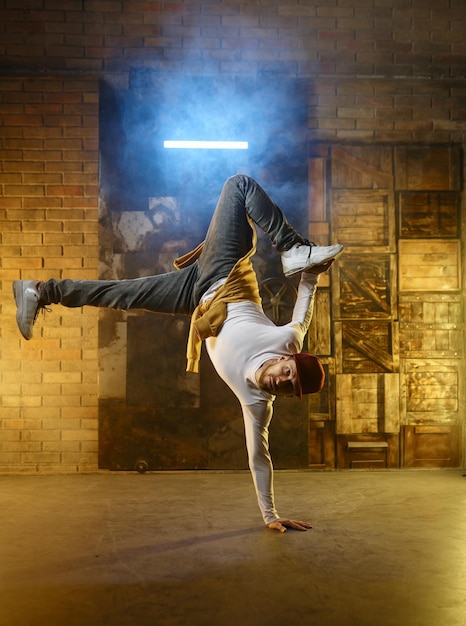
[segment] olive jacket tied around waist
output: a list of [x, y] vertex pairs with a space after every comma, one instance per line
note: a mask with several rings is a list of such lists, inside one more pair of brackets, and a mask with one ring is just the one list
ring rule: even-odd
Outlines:
[[[248, 253], [236, 262], [228, 276], [225, 283], [218, 288], [212, 298], [196, 307], [191, 317], [187, 348], [187, 364], [186, 371], [198, 373], [202, 341], [211, 336], [216, 337], [227, 317], [227, 304], [246, 300], [261, 305], [261, 300], [256, 275], [251, 260], [256, 251], [257, 235], [254, 224], [248, 219], [253, 231], [252, 246]], [[181, 269], [190, 265], [195, 262], [202, 252], [205, 242], [202, 242], [192, 251], [176, 259], [174, 263], [176, 269]]]

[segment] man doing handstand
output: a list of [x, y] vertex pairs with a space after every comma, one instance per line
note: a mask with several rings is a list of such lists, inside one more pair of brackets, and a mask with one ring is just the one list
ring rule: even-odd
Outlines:
[[[248, 460], [259, 504], [265, 524], [282, 532], [289, 528], [304, 530], [311, 527], [309, 523], [280, 517], [275, 506], [273, 488], [273, 468], [268, 446], [268, 429], [273, 413], [273, 402], [276, 396], [299, 396], [320, 391], [324, 383], [324, 373], [319, 358], [301, 351], [311, 319], [319, 274], [327, 270], [343, 249], [343, 245], [319, 246], [312, 244], [295, 231], [283, 214], [257, 182], [245, 175], [235, 175], [225, 182], [204, 241], [194, 251], [175, 261], [176, 271], [142, 278], [122, 280], [90, 280], [80, 281], [51, 279], [47, 281], [18, 280], [12, 284], [17, 308], [16, 317], [19, 329], [25, 339], [31, 339], [35, 320], [40, 309], [58, 303], [67, 307], [95, 306], [122, 309], [141, 309], [162, 313], [191, 315], [191, 322], [187, 350], [187, 370], [197, 372], [201, 342], [205, 340], [208, 354], [217, 372], [238, 398], [243, 412]], [[280, 254], [284, 275], [289, 276], [302, 271], [291, 321], [283, 326], [277, 326], [263, 313], [257, 280], [251, 261], [256, 249], [256, 225], [266, 233]]]

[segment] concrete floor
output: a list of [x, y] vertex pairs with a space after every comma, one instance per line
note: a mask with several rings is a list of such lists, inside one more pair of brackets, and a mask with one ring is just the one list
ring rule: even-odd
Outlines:
[[360, 626], [463, 626], [466, 622], [466, 479], [460, 471], [391, 471], [383, 472], [276, 472], [276, 492], [280, 513], [312, 521], [313, 529], [305, 533], [289, 531], [283, 535], [262, 525], [248, 473], [212, 473], [208, 472], [47, 476], [0, 476], [0, 625], [5, 626]]

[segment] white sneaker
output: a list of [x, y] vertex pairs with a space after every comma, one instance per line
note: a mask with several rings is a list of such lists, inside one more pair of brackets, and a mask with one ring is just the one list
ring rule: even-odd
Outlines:
[[289, 276], [334, 259], [343, 252], [343, 245], [339, 244], [335, 244], [330, 246], [307, 245], [298, 243], [293, 246], [290, 250], [281, 252], [281, 258], [284, 275]]
[[27, 340], [32, 339], [33, 330], [33, 326], [37, 318], [38, 313], [41, 307], [39, 303], [39, 293], [37, 287], [38, 281], [17, 280], [13, 282], [13, 292], [15, 301], [17, 306], [16, 319], [18, 327], [23, 337]]

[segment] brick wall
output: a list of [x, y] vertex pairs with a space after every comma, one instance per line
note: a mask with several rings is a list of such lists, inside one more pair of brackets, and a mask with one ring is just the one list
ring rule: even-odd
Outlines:
[[80, 471], [97, 468], [97, 311], [53, 309], [45, 324], [39, 320], [34, 341], [22, 341], [15, 327], [11, 285], [13, 279], [72, 275], [77, 278], [98, 277], [98, 79], [103, 76], [124, 83], [130, 68], [143, 66], [181, 73], [247, 75], [263, 72], [309, 78], [309, 140], [328, 142], [378, 142], [465, 143], [466, 7], [464, 0], [236, 0], [175, 1], [53, 0], [1, 0], [0, 5], [0, 229], [1, 244], [0, 407], [0, 471]]
[[0, 24], [2, 68], [20, 70], [29, 69], [55, 71], [122, 72], [135, 65], [181, 64], [194, 71], [249, 73], [259, 70], [276, 70], [278, 66], [301, 76], [361, 76], [451, 78], [463, 78], [465, 73], [465, 30], [466, 8], [463, 0], [180, 0], [167, 1], [65, 0], [59, 3], [52, 0], [3, 0]]
[[61, 316], [59, 308], [47, 315], [47, 324], [40, 319], [35, 328], [35, 338], [29, 342], [22, 339], [15, 326], [15, 308], [11, 291], [11, 281], [19, 278], [39, 280], [68, 275], [81, 279], [97, 277], [98, 247], [97, 231], [98, 165], [98, 82], [93, 78], [47, 79], [0, 77], [0, 228], [1, 246], [0, 275], [1, 282], [0, 439], [0, 470], [31, 471], [59, 467], [64, 471], [95, 467], [97, 447], [97, 358], [97, 319], [94, 311], [68, 310]]
[[68, 77], [84, 73], [97, 76], [126, 73], [133, 67], [154, 67], [186, 73], [252, 75], [261, 72], [308, 77], [311, 89], [310, 118], [311, 139], [354, 141], [462, 141], [464, 137], [466, 56], [466, 5], [463, 0], [308, 0], [260, 0], [163, 1], [64, 0], [59, 7], [51, 0], [27, 0], [19, 4], [13, 0], [3, 0], [0, 16], [0, 74], [51, 73]]

